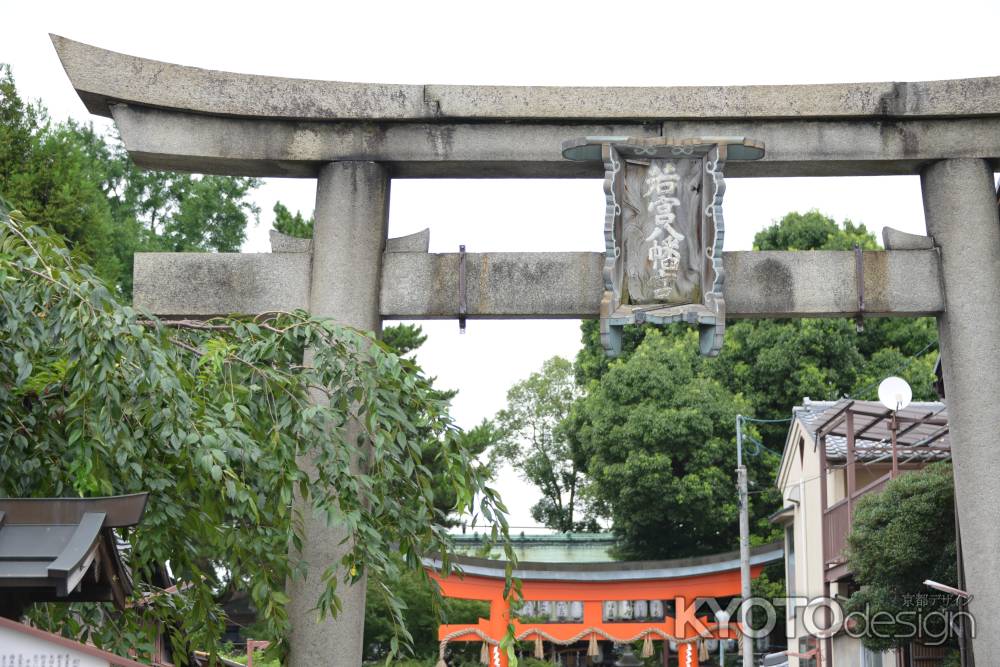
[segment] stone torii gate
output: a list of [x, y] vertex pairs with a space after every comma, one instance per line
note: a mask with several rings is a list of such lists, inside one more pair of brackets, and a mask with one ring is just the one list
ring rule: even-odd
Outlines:
[[[768, 146], [762, 160], [728, 163], [726, 173], [732, 177], [920, 174], [929, 238], [888, 234], [883, 252], [736, 252], [723, 254], [725, 317], [776, 317], [937, 316], [948, 398], [967, 587], [976, 597], [970, 606], [978, 621], [977, 652], [984, 662], [1000, 657], [1000, 619], [988, 605], [1000, 597], [999, 448], [993, 443], [1000, 419], [1000, 232], [992, 173], [1000, 158], [1000, 78], [911, 83], [682, 88], [578, 88], [361, 84], [291, 79], [218, 72], [131, 57], [53, 36], [53, 42], [74, 87], [91, 113], [112, 117], [132, 158], [140, 167], [236, 175], [317, 178], [318, 184], [313, 242], [270, 254], [137, 255], [134, 302], [162, 316], [199, 316], [306, 308], [316, 314], [377, 333], [383, 319], [597, 317], [604, 294], [605, 253], [533, 253], [429, 254], [422, 238], [385, 242], [391, 178], [490, 178], [601, 177], [602, 162], [564, 160], [562, 142], [580, 137], [628, 137], [640, 142], [666, 137], [752, 137]], [[341, 618], [319, 625], [311, 613], [324, 564], [335, 557], [342, 533], [316, 519], [307, 526], [311, 577], [292, 589], [292, 664], [360, 665], [365, 587], [345, 592]]]

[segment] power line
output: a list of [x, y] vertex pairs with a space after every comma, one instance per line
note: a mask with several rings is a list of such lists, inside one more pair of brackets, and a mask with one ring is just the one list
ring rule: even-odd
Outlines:
[[[909, 367], [918, 358], [931, 348], [938, 344], [938, 340], [932, 340], [919, 351], [911, 356], [903, 363], [893, 370], [890, 374], [897, 374]], [[870, 384], [863, 388], [854, 392], [854, 396], [847, 395], [841, 396], [844, 398], [859, 400], [864, 400], [857, 397], [864, 394], [873, 388], [877, 387], [882, 380], [880, 380]]]
[[755, 449], [754, 454], [756, 455], [760, 454], [761, 449], [767, 450], [767, 451], [780, 457], [783, 454], [768, 447], [761, 442], [755, 438], [744, 433], [743, 438], [750, 441], [755, 445]]
[[773, 419], [769, 419], [757, 418], [745, 416], [741, 416], [742, 421], [747, 421], [757, 423], [780, 423], [789, 422], [793, 419], [792, 417]]

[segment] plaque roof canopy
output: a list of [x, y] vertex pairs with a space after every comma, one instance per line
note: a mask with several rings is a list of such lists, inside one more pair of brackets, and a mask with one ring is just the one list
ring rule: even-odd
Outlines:
[[135, 526], [140, 520], [147, 502], [147, 493], [123, 496], [94, 498], [0, 498], [0, 615], [17, 616], [24, 606], [33, 602], [60, 601], [113, 601], [122, 607], [132, 588], [130, 576], [121, 561], [115, 529]]

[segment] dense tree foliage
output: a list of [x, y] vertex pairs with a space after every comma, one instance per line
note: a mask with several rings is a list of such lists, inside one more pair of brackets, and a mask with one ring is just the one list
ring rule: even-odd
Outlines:
[[[878, 381], [893, 373], [910, 381], [917, 399], [933, 399], [936, 327], [930, 318], [916, 319], [868, 319], [859, 333], [854, 322], [846, 319], [746, 320], [728, 322], [724, 347], [717, 359], [694, 358], [683, 351], [695, 348], [688, 327], [626, 327], [622, 357], [609, 360], [601, 347], [597, 321], [582, 324], [584, 346], [576, 360], [576, 379], [589, 393], [568, 425], [571, 442], [579, 443], [581, 469], [592, 480], [588, 491], [600, 500], [596, 506], [614, 519], [614, 531], [622, 538], [622, 553], [656, 559], [704, 552], [712, 542], [711, 534], [701, 534], [696, 541], [648, 542], [655, 527], [651, 506], [631, 497], [645, 498], [644, 489], [661, 488], [664, 506], [689, 507], [694, 496], [677, 483], [689, 474], [712, 480], [720, 489], [700, 496], [705, 517], [728, 516], [735, 506], [731, 483], [734, 463], [734, 417], [737, 411], [760, 418], [783, 420], [804, 397], [827, 401], [847, 395], [863, 399], [875, 399]], [[837, 250], [860, 246], [869, 250], [879, 245], [865, 227], [846, 221], [842, 226], [818, 212], [792, 213], [755, 236], [756, 250]], [[776, 508], [777, 496], [770, 490], [787, 429], [786, 422], [758, 426], [765, 449], [750, 459], [751, 477], [759, 481], [758, 493], [751, 494], [756, 519], [752, 526], [756, 539], [769, 539], [774, 530], [760, 518]], [[704, 419], [694, 424], [676, 417], [667, 432], [641, 428], [621, 429], [655, 405], [667, 410], [690, 405], [710, 385]], [[674, 387], [661, 405], [629, 389], [629, 385]], [[705, 459], [693, 459], [687, 452], [701, 439], [718, 447]], [[691, 519], [676, 513], [678, 524], [663, 516], [665, 530], [677, 530]], [[717, 421], [708, 418], [716, 401], [738, 407], [726, 413], [716, 410]], [[714, 544], [725, 550], [735, 545], [723, 530]], [[652, 463], [668, 459], [674, 468], [667, 474]], [[655, 450], [663, 460], [641, 460]], [[729, 439], [728, 454], [722, 457], [722, 440]]]
[[62, 234], [71, 248], [93, 265], [97, 275], [115, 287], [119, 296], [131, 299], [132, 257], [136, 251], [238, 251], [245, 238], [247, 225], [258, 220], [259, 209], [249, 200], [249, 193], [258, 185], [257, 179], [193, 175], [159, 171], [144, 172], [135, 167], [117, 137], [100, 137], [91, 126], [70, 121], [53, 123], [40, 103], [25, 102], [18, 94], [10, 69], [0, 64], [0, 192], [31, 220]]
[[[338, 612], [337, 586], [368, 574], [399, 634], [389, 648], [409, 638], [402, 626], [404, 604], [394, 585], [429, 552], [450, 553], [445, 517], [432, 490], [446, 484], [454, 495], [454, 512], [480, 512], [498, 540], [507, 533], [501, 503], [448, 417], [446, 403], [413, 363], [401, 359], [369, 335], [297, 312], [242, 319], [162, 323], [119, 303], [111, 291], [54, 236], [16, 214], [0, 214], [0, 438], [7, 448], [0, 460], [0, 496], [102, 495], [148, 491], [151, 495], [144, 521], [129, 535], [129, 565], [138, 584], [137, 595], [151, 592], [152, 571], [166, 562], [180, 585], [177, 594], [151, 596], [141, 614], [134, 608], [120, 614], [103, 605], [47, 605], [34, 613], [35, 621], [119, 650], [148, 646], [151, 618], [164, 619], [180, 649], [215, 649], [223, 623], [218, 598], [234, 588], [248, 591], [270, 638], [281, 639], [287, 629], [285, 580], [303, 574], [297, 548], [303, 536], [292, 497], [297, 493], [309, 503], [301, 511], [320, 511], [349, 529], [352, 548], [340, 562], [331, 563], [319, 609], [327, 614]], [[361, 439], [346, 438], [340, 426], [350, 423], [362, 433]], [[300, 460], [312, 460], [317, 473], [312, 477], [299, 468]], [[301, 364], [301, 349], [315, 350], [310, 366]], [[329, 401], [317, 406], [308, 397], [317, 390]]]
[[[407, 628], [413, 636], [413, 655], [427, 659], [430, 665], [436, 663], [439, 646], [437, 630], [439, 622], [476, 625], [479, 618], [489, 617], [489, 604], [483, 601], [454, 599], [442, 600], [440, 614], [435, 613], [434, 583], [420, 572], [406, 572], [394, 584], [395, 592], [406, 605], [403, 613]], [[389, 650], [394, 631], [391, 609], [386, 605], [384, 600], [370, 588], [365, 620], [365, 661], [383, 661]], [[464, 657], [467, 664], [478, 664], [480, 644], [453, 643], [449, 647], [451, 655]], [[460, 661], [453, 658], [453, 664]]]
[[796, 212], [789, 213], [779, 221], [756, 234], [754, 241], [754, 250], [762, 251], [777, 250], [850, 250], [857, 245], [865, 250], [873, 250], [879, 247], [876, 239], [864, 224], [855, 225], [852, 221], [846, 220], [840, 225], [830, 218], [814, 210], [804, 214]]
[[[848, 603], [848, 610], [863, 612], [868, 619], [880, 614], [879, 632], [866, 632], [863, 641], [870, 649], [881, 650], [906, 645], [913, 639], [912, 630], [907, 623], [929, 628], [932, 635], [948, 629], [933, 613], [948, 609], [955, 610], [953, 597], [933, 594], [922, 582], [927, 579], [957, 587], [957, 561], [952, 466], [948, 463], [936, 463], [918, 472], [907, 473], [889, 482], [881, 493], [864, 496], [855, 507], [851, 532], [848, 537], [848, 562], [861, 589], [853, 594]], [[926, 627], [918, 622], [917, 613], [929, 620]]]
[[572, 404], [583, 395], [574, 381], [572, 363], [560, 357], [554, 357], [544, 362], [542, 369], [510, 388], [507, 394], [507, 407], [496, 414], [495, 423], [501, 439], [491, 452], [500, 460], [510, 463], [521, 477], [541, 490], [542, 498], [531, 509], [533, 519], [548, 527], [563, 532], [597, 529], [595, 521], [588, 517], [583, 495], [585, 481], [578, 465], [580, 457], [574, 455], [561, 424], [569, 414]]
[[[0, 190], [14, 200], [24, 215], [65, 236], [75, 256], [93, 265], [98, 276], [118, 288], [111, 290], [126, 301], [131, 297], [132, 257], [137, 251], [237, 251], [245, 238], [246, 227], [259, 213], [248, 197], [259, 181], [245, 178], [201, 177], [159, 171], [141, 172], [132, 163], [117, 137], [100, 137], [91, 127], [72, 122], [52, 123], [41, 104], [24, 102], [17, 93], [11, 73], [5, 67], [0, 73]], [[393, 600], [384, 598], [385, 577], [370, 577], [366, 650], [368, 657], [385, 657], [398, 631], [391, 605], [400, 600], [406, 604], [405, 623], [416, 628], [417, 652], [427, 653], [424, 626], [437, 619], [434, 587], [409, 571], [400, 570], [389, 586], [401, 594]], [[437, 450], [440, 434], [434, 420], [417, 430], [426, 440], [415, 463], [429, 481], [438, 526], [450, 526], [460, 519], [450, 511], [459, 505], [459, 486], [450, 478], [452, 461]], [[387, 326], [381, 335], [384, 346], [400, 356], [414, 352], [427, 338], [418, 325]], [[449, 437], [456, 440], [471, 461], [497, 440], [491, 424], [485, 423], [465, 433], [453, 429]], [[312, 219], [289, 211], [280, 201], [274, 206], [276, 230], [306, 239], [312, 235]], [[214, 586], [236, 589], [251, 581], [239, 580], [240, 556], [230, 565], [224, 548], [209, 559], [201, 549], [202, 569], [235, 573], [225, 582], [214, 581]], [[275, 612], [266, 605], [254, 632], [275, 633]], [[426, 379], [426, 397], [443, 407], [456, 392], [434, 389]], [[304, 339], [284, 350], [288, 358], [301, 359]], [[100, 635], [98, 641], [127, 641], [109, 639], [124, 626]], [[63, 493], [98, 492], [94, 489], [61, 488]], [[178, 615], [188, 602], [172, 598]], [[188, 643], [204, 648], [203, 637], [193, 636]], [[97, 470], [94, 478], [102, 481], [107, 470]], [[210, 622], [217, 624], [222, 620], [214, 610]], [[64, 615], [60, 621], [72, 627], [73, 621]], [[227, 594], [220, 587], [218, 599]], [[29, 492], [27, 484], [18, 490]]]
[[313, 226], [314, 222], [312, 217], [306, 218], [298, 211], [292, 214], [288, 208], [280, 202], [277, 202], [273, 208], [275, 216], [273, 226], [275, 230], [292, 237], [301, 238], [311, 238], [313, 234]]
[[[750, 411], [746, 399], [727, 390], [722, 383], [703, 372], [694, 331], [668, 336], [652, 328], [631, 355], [611, 367], [598, 382], [592, 383], [587, 396], [576, 404], [565, 428], [586, 469], [594, 498], [613, 520], [613, 530], [620, 537], [619, 554], [626, 559], [645, 559], [704, 554], [730, 550], [737, 543], [738, 509], [735, 488], [735, 457], [734, 430], [736, 414]], [[778, 456], [764, 450], [747, 461], [752, 485], [762, 493], [753, 504], [752, 521], [759, 535], [772, 532], [764, 517], [777, 500], [772, 475]]]
[[[815, 400], [833, 400], [847, 395], [860, 399], [876, 399], [878, 381], [890, 374], [899, 374], [912, 384], [915, 400], [935, 400], [933, 367], [936, 357], [936, 326], [933, 318], [907, 319], [870, 318], [864, 321], [864, 331], [858, 332], [854, 321], [843, 319], [741, 320], [727, 322], [725, 344], [718, 358], [704, 362], [702, 372], [721, 381], [731, 392], [745, 396], [755, 417], [774, 419], [788, 418], [790, 408], [807, 396]], [[844, 250], [857, 244], [866, 249], [878, 248], [877, 240], [864, 226], [845, 221], [843, 227], [815, 210], [804, 214], [792, 213], [755, 235], [754, 248], [760, 250]], [[577, 381], [585, 386], [590, 380], [599, 380], [614, 362], [603, 353], [596, 321], [585, 321], [582, 326], [584, 346], [576, 360]], [[622, 355], [627, 358], [653, 326], [626, 327]], [[784, 425], [760, 427], [767, 446], [780, 451], [786, 430]], [[685, 336], [683, 325], [662, 328], [665, 335]]]

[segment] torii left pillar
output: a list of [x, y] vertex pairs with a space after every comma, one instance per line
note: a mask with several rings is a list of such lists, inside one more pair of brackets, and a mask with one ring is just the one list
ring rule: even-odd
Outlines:
[[[313, 316], [330, 318], [340, 324], [378, 333], [382, 331], [379, 300], [382, 255], [385, 247], [389, 206], [389, 177], [385, 166], [374, 162], [345, 161], [329, 163], [321, 169], [318, 178], [312, 253], [310, 307]], [[322, 574], [327, 567], [337, 565], [349, 546], [343, 542], [348, 533], [343, 527], [327, 525], [325, 517], [303, 507], [305, 535], [303, 555], [308, 564], [306, 578], [293, 580], [289, 585], [290, 663], [291, 667], [312, 667], [319, 665], [338, 667], [356, 667], [362, 663], [366, 587], [364, 578], [352, 586], [337, 585], [343, 608], [337, 618], [319, 621], [315, 607], [323, 588]], [[348, 424], [346, 438], [357, 438], [357, 429]]]

